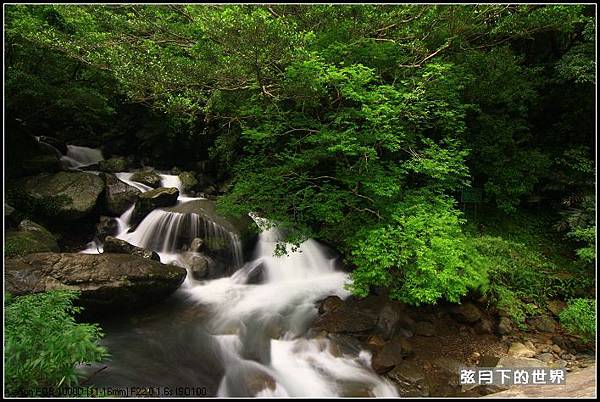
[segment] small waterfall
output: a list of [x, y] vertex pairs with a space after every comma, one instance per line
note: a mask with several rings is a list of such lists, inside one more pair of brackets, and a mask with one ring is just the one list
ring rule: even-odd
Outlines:
[[131, 180], [131, 176], [132, 177], [134, 173], [122, 172], [118, 172], [120, 173], [115, 173], [115, 176], [120, 180], [131, 186], [136, 188], [142, 192], [146, 192], [152, 190], [153, 188], [147, 185]]
[[178, 175], [162, 174], [160, 174], [162, 187], [174, 187], [178, 189], [180, 193], [180, 195], [183, 195], [183, 188], [182, 183]]
[[67, 154], [60, 159], [69, 163], [72, 167], [77, 168], [83, 167], [95, 164], [104, 159], [101, 150], [92, 148], [72, 145], [67, 145]]
[[180, 213], [157, 209], [148, 214], [132, 233], [122, 233], [118, 237], [134, 245], [153, 250], [159, 253], [166, 253], [170, 254], [184, 251], [185, 247], [189, 246], [194, 238], [202, 238], [205, 243], [205, 247], [214, 254], [233, 262], [233, 268], [241, 267], [243, 260], [241, 242], [238, 235], [227, 230], [216, 222], [209, 220], [198, 214], [192, 213]]
[[[314, 240], [306, 240], [297, 251], [281, 257], [274, 256], [275, 250], [282, 237], [277, 228], [271, 227], [260, 234], [254, 260], [246, 264], [230, 277], [213, 280], [183, 289], [193, 301], [212, 307], [214, 315], [209, 325], [224, 350], [220, 353], [227, 371], [219, 389], [218, 396], [237, 396], [246, 386], [248, 374], [239, 369], [249, 364], [272, 377], [272, 381], [264, 380], [265, 386], [260, 390], [253, 389], [253, 396], [336, 396], [352, 395], [359, 389], [368, 389], [372, 396], [397, 396], [397, 392], [393, 385], [372, 371], [370, 363], [370, 353], [362, 351], [356, 355], [337, 355], [333, 353], [333, 342], [326, 338], [306, 338], [307, 330], [317, 315], [316, 302], [332, 294], [345, 298], [350, 295], [343, 287], [349, 280], [347, 273], [335, 271], [335, 259], [330, 257], [326, 249]], [[259, 285], [247, 283], [256, 272], [260, 274]], [[267, 227], [264, 223], [254, 218], [261, 227]]]

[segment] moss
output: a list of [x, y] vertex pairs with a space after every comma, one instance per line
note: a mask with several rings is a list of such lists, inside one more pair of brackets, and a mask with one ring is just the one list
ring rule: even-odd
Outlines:
[[98, 170], [105, 172], [121, 172], [127, 170], [128, 164], [126, 159], [121, 157], [114, 157], [109, 159], [100, 161], [98, 164]]
[[179, 174], [179, 178], [181, 181], [183, 188], [184, 192], [185, 191], [193, 190], [198, 185], [198, 181], [193, 172], [181, 172], [183, 173]]
[[33, 253], [51, 251], [58, 252], [59, 250], [54, 238], [48, 238], [35, 232], [21, 231], [12, 231], [6, 233], [5, 246], [5, 253], [6, 257], [21, 257]]

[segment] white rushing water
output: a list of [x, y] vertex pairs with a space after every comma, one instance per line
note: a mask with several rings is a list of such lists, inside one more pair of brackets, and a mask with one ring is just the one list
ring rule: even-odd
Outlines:
[[[217, 396], [300, 397], [326, 397], [364, 395], [383, 397], [398, 396], [396, 389], [389, 381], [378, 376], [371, 368], [371, 354], [365, 350], [343, 353], [334, 341], [325, 337], [308, 337], [307, 332], [318, 313], [316, 303], [332, 294], [344, 298], [350, 296], [344, 285], [349, 282], [349, 275], [336, 269], [335, 259], [328, 250], [315, 240], [310, 239], [301, 244], [297, 251], [281, 256], [275, 256], [276, 247], [284, 241], [279, 230], [258, 217], [252, 217], [262, 229], [252, 259], [244, 264], [240, 239], [221, 224], [194, 213], [183, 213], [158, 209], [151, 211], [132, 232], [130, 220], [133, 210], [132, 206], [117, 219], [119, 230], [117, 237], [137, 246], [157, 251], [162, 263], [170, 263], [189, 268], [188, 261], [197, 253], [188, 251], [183, 245], [198, 237], [206, 242], [217, 241], [226, 243], [227, 259], [236, 270], [231, 276], [203, 281], [190, 280], [189, 269], [186, 280], [178, 292], [186, 297], [189, 302], [208, 307], [211, 313], [208, 322], [204, 322], [217, 346], [214, 351], [224, 370], [217, 392]], [[180, 191], [179, 204], [200, 199], [185, 196], [178, 176], [162, 174], [162, 186], [177, 187]], [[151, 190], [148, 186], [131, 180], [133, 173], [116, 173], [119, 179], [143, 192]], [[94, 253], [102, 252], [102, 244], [92, 241], [83, 252]]]
[[[226, 372], [219, 388], [219, 396], [238, 396], [248, 390], [247, 381], [248, 375], [240, 367], [261, 372], [259, 379], [265, 373], [274, 380], [265, 382], [265, 387], [259, 390], [251, 388], [255, 396], [342, 396], [350, 392], [347, 384], [358, 384], [374, 396], [398, 396], [394, 386], [374, 373], [370, 367], [370, 353], [363, 351], [356, 355], [334, 355], [332, 341], [324, 338], [312, 339], [304, 337], [309, 325], [317, 315], [316, 302], [330, 295], [337, 295], [344, 298], [349, 295], [343, 285], [348, 282], [348, 274], [334, 270], [334, 259], [328, 257], [325, 249], [315, 240], [306, 240], [297, 251], [281, 257], [274, 256], [275, 246], [282, 236], [275, 227], [260, 233], [254, 259], [230, 277], [213, 280], [183, 289], [193, 301], [212, 307], [213, 315], [210, 326], [221, 344]], [[258, 270], [262, 271], [262, 279], [258, 285], [245, 283]]]
[[104, 159], [101, 150], [87, 147], [71, 145], [67, 145], [67, 154], [61, 157], [62, 160], [68, 162], [70, 166], [75, 168], [79, 168], [95, 164]]

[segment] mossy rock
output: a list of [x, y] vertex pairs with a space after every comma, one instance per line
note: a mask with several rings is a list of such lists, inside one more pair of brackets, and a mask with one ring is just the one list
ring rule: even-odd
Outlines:
[[121, 172], [126, 171], [129, 165], [127, 160], [122, 157], [114, 157], [98, 162], [97, 166], [97, 170], [104, 172], [114, 173], [117, 172]]
[[5, 253], [6, 257], [15, 257], [24, 256], [33, 253], [51, 251], [58, 252], [59, 248], [55, 237], [44, 227], [30, 220], [23, 220], [19, 225], [17, 230], [9, 230], [6, 232], [5, 245]]
[[161, 183], [161, 177], [153, 170], [143, 170], [134, 173], [131, 177], [131, 180], [147, 185], [151, 187], [156, 188], [160, 187]]
[[194, 173], [192, 172], [186, 171], [179, 174], [179, 178], [181, 181], [183, 191], [191, 191], [195, 190], [199, 182], [198, 181]]
[[96, 312], [121, 311], [163, 300], [176, 290], [184, 280], [186, 275], [186, 269], [133, 255], [108, 253], [96, 254], [72, 253], [55, 253], [48, 252], [31, 254], [24, 257], [5, 259], [5, 286], [7, 291], [14, 295], [21, 295], [56, 290], [77, 290], [82, 293], [78, 301], [89, 311]]
[[108, 173], [102, 173], [101, 176], [105, 182], [106, 190], [104, 195], [105, 207], [108, 212], [113, 215], [116, 216], [122, 215], [132, 204], [134, 204], [141, 192], [136, 188], [118, 179], [115, 175]]
[[73, 172], [61, 172], [54, 174], [43, 174], [22, 179], [20, 186], [25, 195], [40, 205], [50, 205], [41, 211], [49, 218], [66, 221], [75, 221], [87, 216], [95, 209], [98, 199], [104, 188], [104, 181], [96, 175], [85, 172]]
[[157, 208], [172, 206], [177, 203], [177, 199], [179, 196], [179, 191], [176, 187], [168, 188], [162, 187], [143, 193], [139, 196], [132, 214], [131, 221], [133, 224], [137, 224], [143, 220], [151, 211]]

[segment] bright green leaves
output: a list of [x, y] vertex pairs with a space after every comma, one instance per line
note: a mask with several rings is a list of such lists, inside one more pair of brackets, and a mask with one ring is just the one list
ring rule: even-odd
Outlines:
[[581, 336], [585, 342], [592, 342], [596, 337], [596, 300], [592, 299], [586, 299], [579, 298], [570, 300], [566, 308], [559, 315], [561, 325], [567, 329], [570, 333]]
[[52, 292], [16, 297], [7, 297], [5, 313], [5, 379], [7, 386], [7, 394], [11, 396], [31, 396], [28, 392], [42, 392], [42, 387], [52, 387], [58, 392], [58, 386], [76, 386], [79, 377], [75, 369], [75, 364], [100, 362], [108, 356], [106, 349], [98, 344], [103, 334], [97, 325], [76, 323], [73, 316], [81, 310], [72, 304], [78, 293], [67, 291], [54, 291]]
[[352, 252], [352, 262], [358, 267], [352, 274], [353, 281], [352, 288], [357, 294], [366, 295], [371, 287], [384, 287], [390, 290], [391, 297], [413, 304], [434, 303], [442, 299], [456, 302], [470, 290], [484, 283], [486, 273], [471, 254], [463, 237], [460, 226], [462, 222], [460, 215], [449, 198], [430, 192], [419, 192], [407, 195], [396, 207], [389, 224], [359, 233]]

